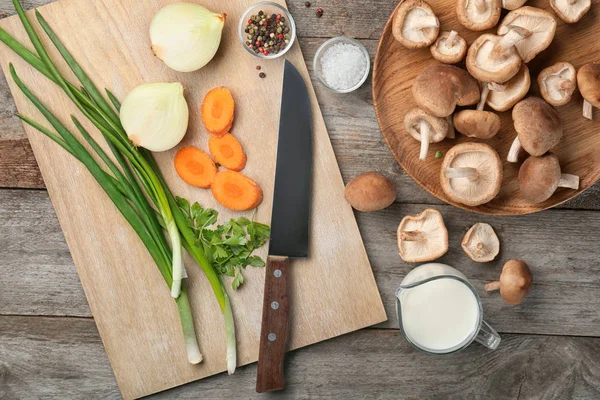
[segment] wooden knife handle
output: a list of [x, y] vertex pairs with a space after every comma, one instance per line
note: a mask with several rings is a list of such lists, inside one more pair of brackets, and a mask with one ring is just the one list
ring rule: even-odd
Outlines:
[[288, 257], [269, 256], [267, 260], [261, 330], [256, 391], [259, 393], [282, 390], [285, 386], [284, 368], [283, 364], [286, 348], [288, 324], [288, 312], [287, 279], [289, 261]]

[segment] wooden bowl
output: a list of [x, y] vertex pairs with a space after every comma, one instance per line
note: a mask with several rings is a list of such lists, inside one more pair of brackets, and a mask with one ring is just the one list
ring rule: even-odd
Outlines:
[[[577, 174], [580, 178], [580, 190], [560, 189], [548, 200], [537, 205], [523, 199], [519, 193], [517, 179], [519, 167], [527, 156], [523, 150], [518, 164], [506, 163], [506, 157], [511, 144], [516, 136], [510, 112], [499, 113], [503, 126], [496, 137], [483, 141], [496, 149], [503, 160], [504, 178], [501, 191], [495, 199], [487, 204], [475, 207], [466, 206], [452, 201], [446, 197], [440, 185], [439, 177], [442, 160], [433, 156], [438, 150], [444, 154], [454, 145], [467, 141], [476, 141], [457, 133], [457, 139], [446, 139], [439, 143], [431, 144], [427, 160], [419, 160], [419, 144], [404, 130], [403, 121], [406, 112], [416, 106], [411, 91], [413, 80], [426, 66], [438, 62], [432, 58], [429, 48], [413, 50], [406, 49], [396, 42], [392, 33], [393, 12], [387, 23], [380, 41], [374, 64], [373, 81], [374, 105], [381, 130], [387, 144], [397, 161], [410, 176], [427, 191], [445, 202], [464, 209], [483, 214], [514, 215], [533, 213], [556, 206], [574, 197], [594, 184], [600, 177], [600, 110], [594, 109], [595, 122], [582, 117], [582, 98], [577, 91], [569, 104], [557, 108], [564, 127], [564, 135], [559, 145], [552, 150], [559, 158], [563, 173]], [[570, 62], [578, 69], [587, 63], [600, 60], [600, 0], [592, 0], [592, 9], [579, 23], [570, 25], [557, 18], [558, 24], [555, 38], [550, 47], [541, 53], [529, 65], [532, 83], [529, 95], [540, 96], [536, 78], [542, 69], [560, 61]], [[455, 12], [456, 0], [430, 0], [430, 4], [440, 21], [442, 31], [455, 30], [471, 44], [482, 32], [469, 31], [457, 22]], [[548, 10], [554, 15], [547, 0], [533, 0], [526, 4]], [[508, 12], [504, 9], [502, 18]], [[464, 63], [458, 65], [464, 68]]]

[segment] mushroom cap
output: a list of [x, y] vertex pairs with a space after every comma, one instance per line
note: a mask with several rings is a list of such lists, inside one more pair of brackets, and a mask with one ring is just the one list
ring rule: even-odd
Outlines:
[[515, 305], [521, 303], [529, 293], [531, 289], [533, 281], [532, 275], [526, 263], [520, 260], [509, 260], [504, 266], [500, 278], [500, 293], [503, 299], [506, 303]]
[[437, 143], [441, 141], [446, 137], [449, 127], [448, 122], [446, 118], [435, 117], [417, 107], [408, 111], [404, 119], [404, 125], [405, 129], [416, 141], [421, 141], [420, 122], [423, 121], [429, 125], [430, 131], [429, 143]]
[[519, 8], [523, 6], [527, 1], [528, 0], [502, 0], [502, 7], [508, 10], [514, 10]]
[[489, 29], [497, 25], [501, 15], [501, 0], [457, 0], [456, 13], [459, 23], [469, 30], [477, 31], [481, 31]]
[[577, 75], [577, 80], [580, 92], [583, 98], [593, 105], [593, 107], [600, 108], [600, 63], [589, 63], [580, 68]]
[[560, 19], [567, 23], [575, 23], [579, 21], [590, 10], [591, 6], [591, 0], [576, 0], [572, 3], [568, 0], [550, 0], [550, 5], [553, 10]]
[[433, 17], [437, 19], [430, 5], [426, 2], [422, 0], [406, 0], [400, 6], [394, 17], [392, 28], [393, 35], [396, 40], [405, 47], [411, 49], [421, 48], [430, 46], [436, 39], [439, 33], [439, 19], [436, 27], [427, 27], [423, 28], [419, 26], [418, 22], [420, 17]]
[[448, 117], [453, 113], [457, 105], [464, 106], [476, 104], [480, 98], [480, 91], [478, 83], [468, 72], [455, 66], [445, 64], [435, 63], [425, 68], [417, 77], [412, 87], [412, 92], [414, 99], [418, 106], [430, 114], [437, 117]]
[[553, 153], [548, 153], [540, 157], [530, 156], [522, 165], [519, 171], [518, 178], [520, 193], [525, 199], [534, 203], [540, 203], [545, 201], [551, 197], [557, 189], [561, 179], [561, 168], [557, 157]]
[[540, 72], [537, 79], [543, 99], [553, 106], [561, 106], [567, 104], [571, 99], [573, 94], [577, 87], [577, 73], [574, 67], [570, 63], [564, 62], [559, 62], [546, 68]]
[[515, 76], [503, 84], [507, 87], [502, 91], [491, 90], [487, 99], [487, 105], [497, 111], [502, 112], [508, 111], [511, 108], [526, 96], [530, 88], [531, 82], [529, 70], [526, 64], [522, 63], [520, 70]]
[[359, 211], [368, 212], [381, 210], [386, 208], [394, 202], [396, 198], [396, 185], [386, 177], [376, 172], [368, 172], [360, 175], [349, 182], [345, 189], [345, 198], [352, 207]]
[[[441, 187], [446, 195], [453, 201], [469, 206], [476, 206], [487, 203], [493, 199], [500, 191], [503, 175], [502, 162], [497, 152], [490, 146], [486, 144], [473, 142], [467, 142], [455, 146], [450, 149], [445, 156], [442, 164], [440, 176]], [[465, 178], [447, 178], [444, 171], [448, 168], [466, 168], [475, 168], [480, 176], [476, 179], [472, 180]]]
[[526, 6], [517, 9], [507, 14], [500, 24], [497, 31], [498, 35], [504, 35], [513, 27], [520, 27], [532, 33], [515, 46], [524, 63], [528, 63], [549, 46], [553, 39], [556, 31], [557, 23], [553, 15], [549, 12], [535, 7]]
[[454, 115], [453, 121], [455, 129], [465, 136], [481, 139], [489, 139], [495, 136], [499, 131], [501, 127], [501, 121], [499, 116], [492, 112], [473, 110], [462, 110]]
[[536, 97], [530, 97], [521, 101], [513, 108], [512, 115], [516, 132], [524, 150], [531, 155], [536, 156], [540, 156], [556, 146], [562, 138], [563, 132], [562, 124], [556, 109], [540, 98]]
[[467, 50], [467, 41], [462, 37], [457, 34], [453, 44], [449, 46], [447, 40], [450, 34], [450, 31], [446, 31], [441, 33], [437, 40], [430, 48], [431, 53], [434, 59], [446, 64], [454, 64], [460, 62], [465, 57]]
[[445, 254], [448, 250], [448, 232], [441, 213], [433, 209], [427, 209], [417, 215], [410, 215], [403, 218], [398, 228], [398, 244], [400, 257], [407, 262], [420, 262], [431, 261], [439, 258]]
[[480, 223], [478, 222], [469, 229], [465, 235], [462, 242], [462, 247], [465, 252], [473, 261], [480, 262], [489, 262], [493, 261], [500, 251], [500, 242], [493, 228], [488, 223]]
[[490, 82], [503, 83], [509, 80], [519, 72], [522, 62], [521, 58], [518, 53], [515, 46], [510, 47], [505, 50], [502, 57], [498, 57], [492, 52], [502, 37], [492, 34], [484, 34], [475, 40], [469, 49], [467, 55], [466, 65], [470, 74], [477, 79], [483, 82]]

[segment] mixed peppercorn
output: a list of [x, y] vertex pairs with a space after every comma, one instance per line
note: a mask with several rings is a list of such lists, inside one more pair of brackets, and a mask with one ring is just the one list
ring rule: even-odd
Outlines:
[[246, 45], [257, 54], [261, 53], [266, 56], [272, 53], [276, 54], [285, 49], [290, 42], [291, 36], [289, 27], [284, 16], [277, 14], [266, 15], [263, 11], [259, 11], [257, 15], [253, 15], [248, 19], [245, 31], [247, 35]]

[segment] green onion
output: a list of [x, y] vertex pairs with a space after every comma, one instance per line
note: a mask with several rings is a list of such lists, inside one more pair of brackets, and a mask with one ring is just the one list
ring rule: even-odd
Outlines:
[[[71, 117], [80, 134], [102, 161], [102, 166], [79, 141], [49, 110], [35, 94], [19, 79], [14, 67], [10, 65], [11, 76], [19, 88], [44, 116], [56, 133], [29, 118], [19, 115], [22, 120], [53, 140], [86, 166], [89, 171], [138, 235], [150, 253], [176, 301], [190, 362], [195, 364], [202, 360], [194, 330], [193, 320], [185, 286], [181, 282], [186, 276], [183, 260], [182, 247], [188, 251], [207, 276], [224, 317], [227, 347], [227, 368], [230, 374], [236, 370], [236, 345], [234, 321], [230, 302], [217, 273], [208, 261], [185, 220], [152, 155], [146, 150], [137, 148], [129, 141], [118, 116], [119, 100], [107, 89], [108, 102], [36, 9], [36, 17], [41, 27], [74, 73], [82, 87], [78, 87], [65, 79], [52, 61], [18, 0], [12, 1], [37, 54], [33, 53], [0, 27], [0, 40], [37, 70], [61, 88], [79, 110], [101, 133], [108, 144], [116, 163], [107, 155], [76, 118]], [[151, 206], [147, 199], [151, 201], [155, 208]], [[168, 242], [165, 233], [170, 237]]]

